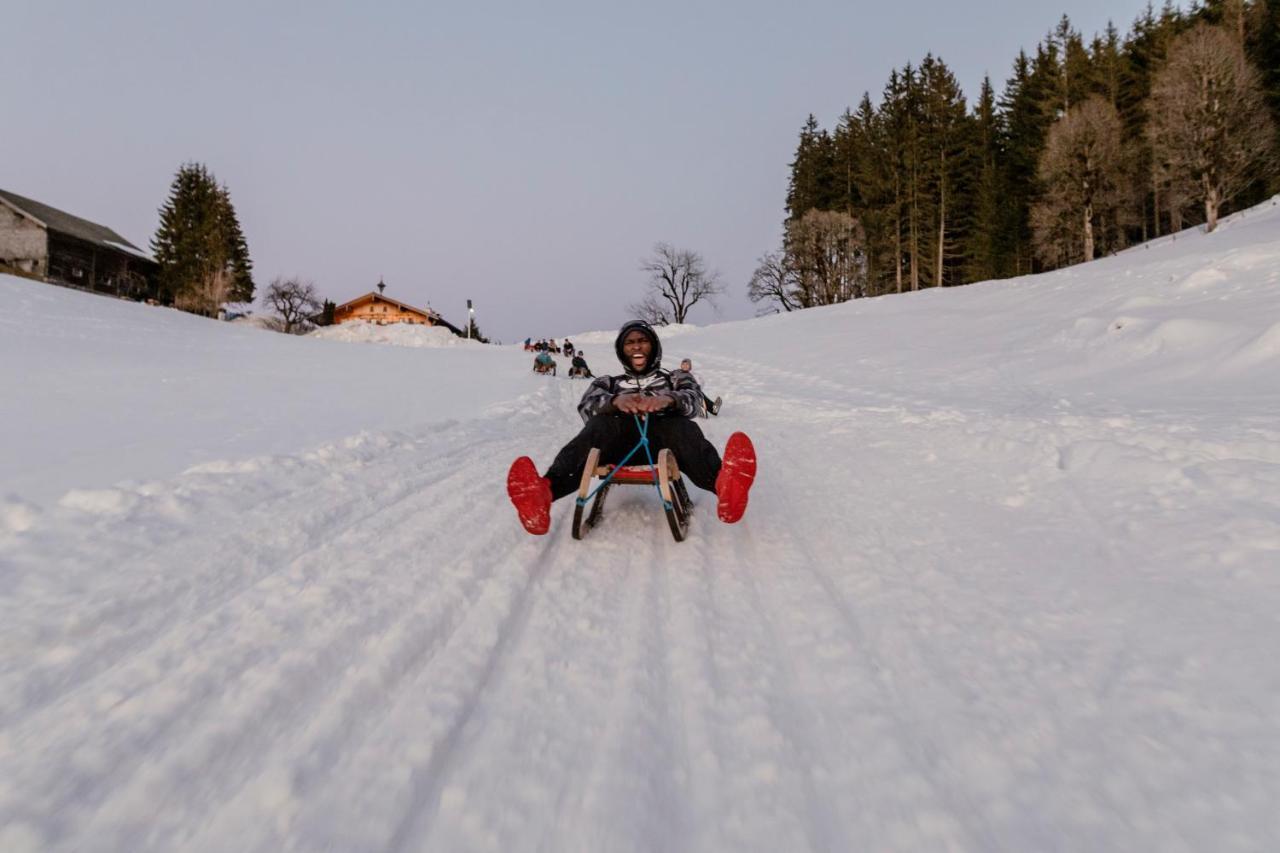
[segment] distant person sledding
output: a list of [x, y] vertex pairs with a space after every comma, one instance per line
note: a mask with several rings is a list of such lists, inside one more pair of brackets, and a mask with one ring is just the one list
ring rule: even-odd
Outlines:
[[[701, 386], [694, 377], [694, 381], [698, 386], [702, 395], [700, 409], [700, 415], [705, 418], [709, 415], [718, 415], [722, 404], [722, 399], [717, 396], [714, 400], [706, 395], [705, 391], [701, 391]], [[679, 370], [689, 374], [692, 379], [692, 359], [686, 358], [681, 361]]]
[[575, 353], [575, 349], [574, 344], [567, 338], [563, 340], [562, 351], [565, 356], [572, 358]]
[[557, 367], [556, 363], [548, 351], [544, 350], [538, 352], [534, 359], [533, 366], [533, 372], [541, 374], [549, 374], [555, 377]]
[[579, 350], [573, 355], [571, 367], [568, 373], [569, 378], [579, 377], [582, 378], [594, 378], [585, 360], [585, 353]]

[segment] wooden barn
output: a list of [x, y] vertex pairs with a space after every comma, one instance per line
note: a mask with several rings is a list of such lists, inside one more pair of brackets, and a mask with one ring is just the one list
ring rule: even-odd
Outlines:
[[430, 309], [420, 309], [384, 295], [385, 283], [379, 282], [377, 292], [371, 291], [336, 307], [334, 311], [334, 325], [357, 321], [374, 323], [381, 325], [403, 323], [444, 327], [456, 334], [462, 334], [461, 330], [446, 321], [437, 313]]
[[139, 299], [154, 295], [157, 265], [148, 254], [109, 228], [80, 218], [44, 204], [0, 189], [0, 267], [45, 280], [88, 290]]

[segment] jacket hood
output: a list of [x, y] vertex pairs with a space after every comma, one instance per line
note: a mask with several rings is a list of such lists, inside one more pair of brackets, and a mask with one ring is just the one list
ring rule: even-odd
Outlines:
[[[662, 353], [660, 341], [654, 329], [646, 322], [638, 320], [633, 320], [623, 325], [619, 332], [615, 341], [615, 353], [627, 374], [634, 376], [644, 376], [659, 368]], [[641, 331], [650, 339], [652, 346], [652, 351], [643, 371], [638, 372], [632, 369], [623, 351], [623, 341], [627, 334], [633, 331]]]

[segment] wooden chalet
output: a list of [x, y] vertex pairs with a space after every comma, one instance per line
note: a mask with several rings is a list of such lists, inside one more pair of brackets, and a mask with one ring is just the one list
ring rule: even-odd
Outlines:
[[36, 278], [92, 291], [139, 299], [154, 296], [158, 266], [148, 253], [131, 243], [112, 229], [80, 218], [44, 204], [0, 189], [0, 266]]
[[384, 295], [385, 283], [379, 282], [377, 292], [371, 291], [336, 307], [334, 311], [334, 325], [358, 321], [374, 323], [381, 325], [403, 323], [444, 327], [459, 335], [464, 333], [448, 322], [440, 315], [429, 308], [420, 309]]

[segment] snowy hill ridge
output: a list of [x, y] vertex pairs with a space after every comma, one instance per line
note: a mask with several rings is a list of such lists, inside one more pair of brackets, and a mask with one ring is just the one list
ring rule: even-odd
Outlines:
[[461, 347], [473, 347], [482, 346], [481, 342], [460, 338], [444, 327], [400, 323], [385, 325], [364, 321], [357, 321], [317, 329], [309, 333], [312, 338], [359, 343], [375, 343], [420, 348]]
[[[576, 428], [581, 381], [533, 376], [520, 348], [367, 346], [283, 336], [0, 276], [0, 821], [0, 850], [691, 850], [1273, 849], [1280, 841], [1280, 619], [1280, 210], [1274, 201], [1234, 216], [1212, 235], [1191, 232], [1055, 273], [684, 330], [664, 340], [665, 363], [690, 355], [708, 392], [726, 398], [722, 415], [700, 423], [717, 446], [740, 428], [756, 441], [762, 468], [742, 524], [718, 524], [712, 496], [698, 491], [689, 541], [672, 543], [652, 495], [639, 488], [612, 496], [607, 521], [583, 543], [568, 538], [568, 501], [556, 504], [549, 537], [522, 532], [501, 488], [510, 459], [528, 452], [543, 468]], [[605, 332], [583, 335], [597, 373], [610, 364]]]
[[[1000, 388], [987, 386], [992, 370], [1021, 383], [1053, 384], [1089, 396], [1142, 393], [1153, 382], [1178, 386], [1188, 399], [1201, 392], [1219, 400], [1224, 382], [1241, 391], [1242, 400], [1260, 393], [1264, 402], [1280, 388], [1277, 341], [1280, 336], [1280, 206], [1276, 199], [1228, 218], [1213, 235], [1192, 230], [1134, 247], [1115, 256], [1045, 274], [868, 300], [754, 321], [766, 347], [778, 336], [791, 339], [781, 356], [790, 363], [819, 366], [837, 352], [854, 358], [829, 367], [863, 383], [880, 383], [877, 367], [899, 366], [947, 387], [972, 373], [982, 393]], [[734, 334], [727, 325], [708, 329], [708, 335]]]

